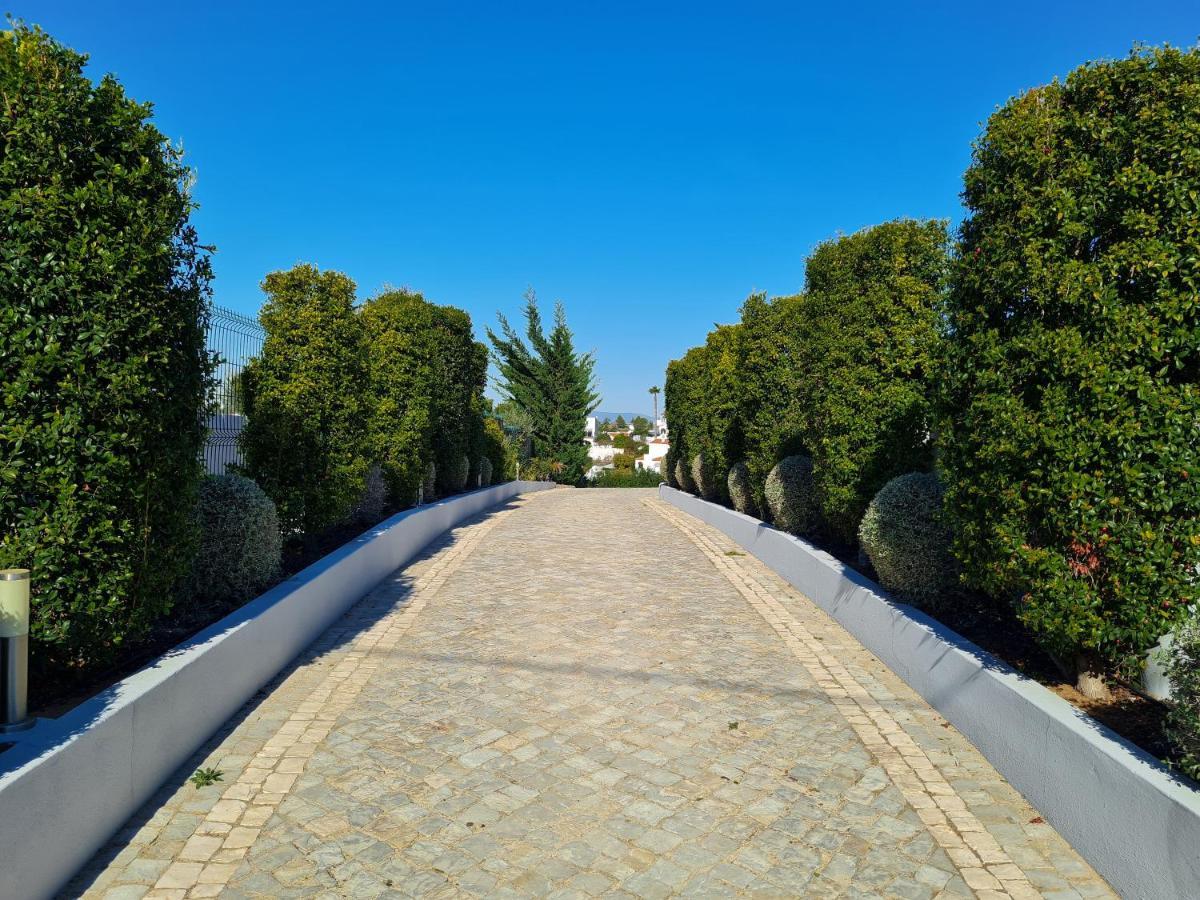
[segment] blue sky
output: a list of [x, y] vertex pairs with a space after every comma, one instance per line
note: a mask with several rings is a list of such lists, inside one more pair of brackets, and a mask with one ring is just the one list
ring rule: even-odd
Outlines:
[[204, 240], [217, 245], [215, 301], [251, 314], [262, 301], [258, 284], [266, 272], [306, 261], [351, 274], [365, 298], [385, 284], [406, 285], [469, 311], [480, 334], [499, 310], [518, 317], [525, 288], [532, 285], [546, 304], [562, 298], [581, 347], [596, 349], [604, 409], [650, 409], [646, 388], [661, 383], [666, 363], [700, 341], [715, 322], [729, 322], [749, 292], [792, 293], [803, 284], [803, 260], [816, 241], [898, 216], [958, 218], [960, 181], [981, 122], [1005, 99], [1091, 59], [1124, 55], [1135, 41], [1192, 45], [1200, 32], [1200, 8], [1193, 2], [839, 4], [667, 3], [378, 4], [83, 2], [12, 0], [9, 10], [91, 56], [91, 75], [115, 72], [133, 97], [155, 103], [157, 125], [182, 142], [198, 175], [196, 223]]

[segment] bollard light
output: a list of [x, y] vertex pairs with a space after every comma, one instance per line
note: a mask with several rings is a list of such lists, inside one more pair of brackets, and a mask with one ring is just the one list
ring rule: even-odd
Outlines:
[[34, 722], [27, 712], [28, 647], [30, 606], [30, 570], [15, 568], [0, 570], [0, 733], [18, 731], [32, 726]]

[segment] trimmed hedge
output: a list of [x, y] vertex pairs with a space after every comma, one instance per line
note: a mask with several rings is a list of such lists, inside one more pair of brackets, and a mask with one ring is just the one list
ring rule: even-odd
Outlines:
[[813, 535], [820, 529], [821, 521], [812, 460], [806, 456], [794, 455], [785, 458], [775, 465], [767, 477], [764, 493], [766, 504], [774, 524], [781, 529], [797, 535]]
[[239, 437], [245, 461], [244, 469], [275, 502], [285, 535], [315, 535], [348, 519], [361, 494], [369, 465], [362, 421], [366, 400], [366, 373], [360, 323], [353, 309], [355, 285], [346, 275], [302, 263], [290, 270], [268, 274], [261, 285], [268, 297], [258, 316], [266, 332], [262, 354], [245, 369], [243, 383], [247, 421]]
[[230, 474], [207, 476], [201, 483], [194, 513], [201, 540], [189, 577], [186, 592], [191, 602], [222, 607], [236, 607], [260, 593], [278, 573], [281, 559], [282, 541], [275, 504], [257, 484], [245, 477]]
[[1176, 752], [1175, 763], [1191, 778], [1200, 780], [1200, 615], [1194, 609], [1174, 633], [1165, 668], [1172, 690], [1172, 702], [1168, 710], [1165, 730]]
[[130, 99], [112, 75], [94, 82], [84, 73], [85, 58], [19, 21], [0, 35], [0, 89], [4, 98], [0, 148], [0, 411], [0, 567], [32, 568], [32, 633], [35, 665], [108, 663], [170, 608], [174, 590], [188, 569], [197, 539], [191, 512], [202, 475], [199, 460], [205, 437], [202, 413], [212, 373], [204, 342], [211, 267], [189, 219], [194, 206], [186, 188], [190, 175], [181, 154], [151, 122], [151, 106]]
[[1029, 91], [994, 113], [977, 143], [965, 181], [966, 217], [948, 305], [939, 430], [956, 551], [972, 584], [1007, 603], [1053, 655], [1087, 673], [1108, 666], [1135, 673], [1145, 652], [1200, 599], [1200, 442], [1200, 340], [1200, 231], [1196, 225], [1200, 176], [1200, 52], [1165, 48], [1136, 50], [1126, 59], [1083, 66], [1061, 81]]
[[944, 489], [938, 476], [932, 473], [910, 473], [891, 479], [871, 501], [860, 524], [859, 535], [862, 548], [872, 564], [881, 585], [901, 599], [929, 609], [935, 609], [949, 600], [958, 580], [957, 564], [950, 551], [951, 536], [942, 511]]
[[675, 464], [674, 470], [675, 480], [679, 489], [689, 493], [695, 494], [696, 490], [689, 467], [687, 467], [682, 459], [678, 459]]
[[932, 464], [930, 373], [938, 338], [936, 309], [942, 297], [948, 265], [946, 224], [938, 221], [897, 220], [819, 244], [807, 261], [800, 382], [800, 434], [812, 458], [822, 518], [831, 536], [847, 546], [855, 542], [861, 518], [872, 498], [889, 479], [906, 472], [929, 469]]
[[492, 484], [493, 470], [491, 459], [484, 457], [480, 461], [479, 480], [478, 487], [487, 487]]

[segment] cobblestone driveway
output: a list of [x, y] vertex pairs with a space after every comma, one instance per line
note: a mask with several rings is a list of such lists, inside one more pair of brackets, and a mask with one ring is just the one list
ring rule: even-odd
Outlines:
[[[364, 600], [186, 767], [76, 880], [68, 894], [107, 898], [488, 896], [1035, 897], [1112, 897], [1103, 882], [957, 732], [822, 612], [719, 533], [658, 502], [651, 491], [562, 490], [533, 495], [463, 526]], [[224, 782], [198, 790], [183, 780], [201, 764], [223, 770]]]

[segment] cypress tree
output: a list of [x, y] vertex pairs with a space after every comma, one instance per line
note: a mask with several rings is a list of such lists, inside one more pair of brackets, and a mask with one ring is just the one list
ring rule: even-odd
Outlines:
[[501, 332], [499, 337], [489, 328], [487, 333], [493, 347], [492, 355], [500, 375], [499, 387], [504, 396], [525, 412], [532, 421], [532, 456], [556, 460], [563, 466], [554, 479], [564, 483], [578, 483], [589, 467], [589, 458], [584, 437], [587, 417], [597, 406], [600, 396], [595, 392], [594, 354], [576, 352], [562, 303], [556, 305], [553, 329], [546, 335], [534, 292], [526, 293], [525, 315], [527, 344], [502, 315], [498, 316]]

